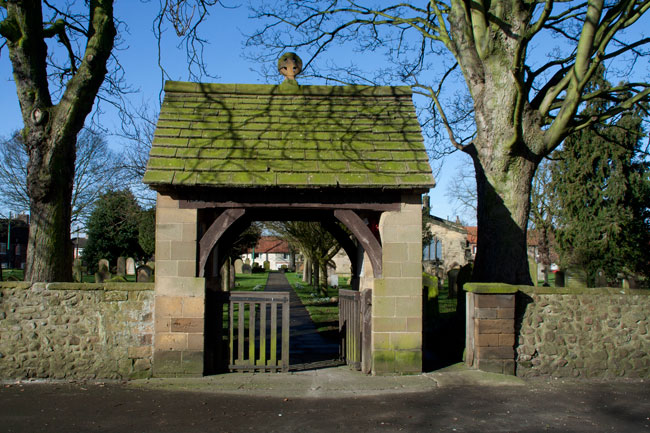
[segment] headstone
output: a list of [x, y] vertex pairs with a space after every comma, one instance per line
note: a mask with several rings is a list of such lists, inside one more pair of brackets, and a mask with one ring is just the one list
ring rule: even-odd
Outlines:
[[529, 271], [533, 285], [533, 286], [537, 286], [538, 284], [538, 265], [535, 260], [534, 256], [529, 255], [528, 257]]
[[135, 264], [135, 260], [131, 257], [130, 257], [126, 259], [126, 274], [129, 275], [135, 275], [136, 268]]
[[250, 258], [246, 258], [244, 262], [245, 264], [250, 265], [251, 263]]
[[458, 292], [457, 283], [457, 279], [460, 269], [456, 268], [450, 270], [447, 274], [448, 286], [448, 299], [452, 299], [456, 297]]
[[264, 269], [265, 271], [269, 271], [270, 269], [270, 262], [267, 260], [265, 260], [263, 264]]
[[242, 265], [242, 273], [245, 274], [252, 274], [252, 269], [250, 265], [251, 264], [246, 263]]
[[79, 282], [77, 283], [83, 282], [83, 270], [82, 263], [81, 259], [76, 258], [78, 259], [74, 259], [73, 264], [73, 278], [74, 282]]
[[244, 264], [242, 260], [238, 258], [238, 259], [235, 260], [234, 264], [235, 272], [236, 274], [240, 274], [242, 273], [242, 269]]
[[117, 258], [117, 267], [116, 274], [120, 276], [124, 276], [126, 273], [126, 258], [121, 256]]
[[332, 274], [328, 276], [328, 285], [331, 287], [338, 287], [339, 285], [339, 279], [337, 274]]
[[559, 270], [555, 272], [555, 287], [565, 287], [565, 272], [561, 270]]
[[595, 281], [595, 287], [606, 287], [608, 286], [608, 282], [605, 273], [602, 269], [600, 269], [596, 272]]
[[149, 261], [146, 263], [146, 267], [147, 266], [153, 271], [155, 271], [155, 261]]
[[152, 270], [149, 266], [145, 265], [144, 265], [137, 267], [136, 274], [136, 281], [139, 282], [151, 282]]
[[103, 267], [106, 269], [107, 272], [110, 268], [110, 265], [108, 260], [106, 259], [100, 259], [98, 262], [98, 270], [100, 270], [100, 272]]
[[108, 260], [104, 259], [100, 259], [99, 262], [98, 268], [98, 272], [95, 273], [95, 282], [98, 283], [103, 283], [111, 278], [111, 275], [108, 268]]
[[568, 267], [566, 274], [566, 287], [573, 288], [587, 288], [587, 273], [584, 269], [577, 267]]

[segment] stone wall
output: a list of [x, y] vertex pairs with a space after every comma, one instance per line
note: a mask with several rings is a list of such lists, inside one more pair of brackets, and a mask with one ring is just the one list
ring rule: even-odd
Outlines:
[[93, 284], [63, 283], [38, 284], [0, 282], [0, 379], [42, 378], [142, 378], [151, 376], [153, 323], [153, 284], [139, 283], [115, 283]]
[[578, 290], [546, 288], [521, 287], [517, 297], [515, 328], [518, 335], [516, 350], [517, 376], [598, 377], [650, 377], [650, 336], [649, 332], [650, 290], [584, 289]]

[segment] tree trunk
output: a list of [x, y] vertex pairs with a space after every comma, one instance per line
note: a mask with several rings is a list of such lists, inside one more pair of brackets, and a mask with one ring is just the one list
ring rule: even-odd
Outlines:
[[73, 250], [70, 235], [71, 202], [77, 135], [83, 127], [86, 117], [91, 111], [96, 97], [107, 72], [106, 65], [112, 51], [116, 31], [113, 23], [113, 0], [95, 0], [88, 2], [89, 13], [86, 46], [81, 56], [76, 55], [73, 75], [65, 84], [65, 88], [57, 104], [53, 104], [48, 85], [47, 46], [44, 38], [52, 36], [50, 32], [65, 31], [65, 27], [55, 30], [59, 22], [45, 30], [41, 0], [3, 2], [7, 14], [0, 26], [0, 34], [5, 37], [13, 70], [13, 74], [24, 123], [23, 138], [29, 154], [27, 185], [30, 202], [30, 223], [25, 280], [32, 282], [72, 281], [72, 256]]
[[312, 260], [312, 278], [313, 276], [312, 288], [316, 290], [319, 290], [320, 281], [319, 276], [319, 263], [314, 260], [313, 262]]
[[71, 177], [58, 176], [54, 175], [52, 185], [45, 197], [30, 195], [30, 230], [27, 249], [25, 280], [31, 282], [72, 281], [72, 271], [73, 247], [70, 238], [70, 225], [72, 185], [66, 185], [66, 180], [71, 180]]
[[303, 282], [307, 283], [311, 283], [311, 260], [309, 259], [303, 254], [304, 259], [303, 266]]
[[321, 278], [322, 284], [320, 288], [321, 293], [323, 297], [326, 297], [327, 295], [328, 281], [327, 262], [325, 259], [324, 261], [320, 263]]
[[472, 277], [472, 281], [532, 285], [528, 264], [527, 245], [527, 225], [530, 202], [531, 181], [537, 164], [520, 157], [513, 157], [506, 170], [488, 173], [482, 168], [491, 164], [478, 163], [474, 157], [477, 182], [478, 207], [477, 211], [478, 233], [477, 252]]

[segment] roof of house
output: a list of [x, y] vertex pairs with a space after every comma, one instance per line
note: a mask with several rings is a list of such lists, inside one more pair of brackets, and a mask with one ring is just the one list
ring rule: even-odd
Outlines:
[[213, 84], [168, 81], [165, 86], [165, 95], [151, 150], [144, 181], [155, 189], [162, 186], [250, 187], [265, 187], [427, 189], [435, 185], [412, 100], [410, 87], [326, 86], [302, 86], [287, 81], [280, 85]]
[[[261, 236], [258, 241], [255, 247], [255, 254], [266, 253], [277, 253], [288, 254], [290, 251], [289, 246], [286, 240], [273, 236]], [[252, 253], [252, 248], [249, 248], [247, 252]]]

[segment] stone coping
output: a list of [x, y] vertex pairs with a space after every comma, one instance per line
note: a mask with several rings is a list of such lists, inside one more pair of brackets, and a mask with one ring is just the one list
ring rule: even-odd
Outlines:
[[64, 283], [60, 282], [46, 283], [12, 282], [0, 282], [0, 289], [28, 289], [32, 287], [41, 290], [69, 290], [92, 291], [153, 291], [155, 283], [125, 283], [121, 282], [117, 283]]
[[502, 283], [466, 283], [463, 288], [467, 292], [479, 294], [512, 294], [520, 291], [530, 295], [535, 294], [539, 295], [546, 294], [569, 295], [650, 295], [650, 290], [644, 289], [629, 289], [604, 287], [600, 288], [582, 288], [527, 286], [525, 285], [513, 285]]

